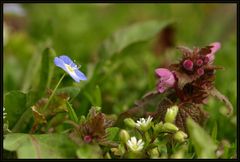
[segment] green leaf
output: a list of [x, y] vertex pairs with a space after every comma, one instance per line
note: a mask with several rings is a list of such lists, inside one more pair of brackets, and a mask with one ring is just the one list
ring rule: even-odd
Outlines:
[[56, 54], [54, 50], [50, 48], [47, 48], [43, 51], [42, 55], [41, 66], [40, 77], [39, 88], [38, 88], [43, 94], [47, 87], [48, 88], [49, 88], [51, 79], [53, 74], [54, 66], [53, 62], [54, 58], [56, 55]]
[[118, 140], [118, 136], [120, 129], [117, 127], [109, 127], [111, 128], [107, 128], [106, 130], [108, 137], [107, 135], [107, 139], [111, 141], [115, 141]]
[[101, 93], [100, 87], [97, 85], [94, 90], [91, 91], [90, 89], [90, 92], [86, 91], [84, 93], [85, 97], [86, 96], [93, 106], [101, 107], [102, 102]]
[[17, 153], [18, 158], [74, 158], [75, 156], [75, 150], [77, 147], [66, 135], [62, 134], [47, 134], [35, 135], [19, 133], [13, 133], [5, 135], [4, 144], [3, 146], [5, 150], [12, 151], [16, 151]]
[[78, 123], [78, 118], [74, 110], [69, 102], [67, 101], [66, 103], [68, 111], [69, 116], [71, 120], [72, 120], [76, 123]]
[[94, 106], [99, 106], [100, 108], [102, 103], [101, 96], [101, 91], [99, 86], [97, 85], [95, 90], [95, 94], [96, 102]]
[[29, 126], [31, 120], [33, 116], [32, 117], [32, 112], [30, 107], [37, 101], [38, 97], [39, 97], [37, 92], [31, 91], [30, 92], [26, 94], [19, 91], [10, 91], [12, 92], [8, 92], [5, 96], [4, 104], [6, 109], [7, 115], [6, 119], [8, 120], [9, 124], [9, 130], [10, 128], [12, 132], [27, 132], [26, 127]]
[[214, 142], [215, 141], [217, 140], [217, 130], [218, 126], [217, 128], [217, 122], [215, 122], [212, 130], [211, 136]]
[[27, 69], [25, 72], [24, 81], [22, 87], [22, 89], [20, 89], [24, 92], [27, 92], [31, 86], [31, 84], [34, 88], [35, 85], [32, 83], [35, 81], [40, 77], [36, 76], [38, 75], [38, 71], [40, 67], [40, 61], [39, 61], [41, 57], [42, 56], [38, 53], [37, 53], [32, 56], [32, 57], [29, 61]]
[[211, 137], [207, 134], [203, 128], [202, 128], [190, 118], [187, 118], [187, 126], [190, 137], [190, 139], [193, 145], [195, 150], [196, 150], [197, 156], [199, 158], [216, 158], [215, 151], [217, 149], [217, 145], [212, 141]]
[[77, 149], [76, 153], [78, 158], [81, 159], [96, 159], [103, 158], [102, 153], [102, 151], [98, 144], [92, 145], [88, 144], [84, 144], [82, 145], [81, 146], [81, 147]]
[[18, 121], [21, 117], [21, 116], [25, 111], [27, 109], [26, 105], [27, 101], [27, 96], [26, 94], [19, 91], [13, 91], [9, 92], [5, 95], [4, 106], [6, 110], [7, 115], [6, 120], [10, 121], [9, 122], [9, 128], [11, 129], [16, 125]]
[[113, 54], [120, 53], [122, 50], [131, 45], [138, 42], [146, 41], [154, 37], [159, 32], [172, 23], [172, 21], [163, 21], [161, 22], [152, 20], [146, 22], [135, 24], [131, 26], [122, 29], [116, 32], [109, 38], [105, 40], [100, 49], [100, 57], [103, 58], [109, 57], [113, 55]]
[[65, 87], [57, 89], [56, 93], [58, 94], [65, 93], [70, 97], [70, 100], [72, 100], [79, 94], [80, 90], [80, 88], [79, 87], [69, 86], [67, 87]]

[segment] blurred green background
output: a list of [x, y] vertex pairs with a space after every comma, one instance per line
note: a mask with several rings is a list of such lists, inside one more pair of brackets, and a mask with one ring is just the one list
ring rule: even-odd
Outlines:
[[[190, 47], [202, 47], [216, 41], [221, 42], [222, 47], [216, 55], [215, 64], [224, 67], [224, 70], [218, 70], [216, 73], [216, 88], [230, 99], [235, 111], [231, 117], [226, 117], [224, 104], [210, 97], [209, 105], [204, 105], [204, 109], [208, 111], [210, 116], [206, 124], [206, 129], [210, 132], [217, 123], [218, 130], [217, 139], [226, 139], [232, 143], [236, 142], [236, 42], [236, 4], [213, 4], [209, 3], [205, 4], [139, 4], [35, 4], [20, 4], [23, 10], [16, 13], [10, 12], [4, 12], [4, 94], [12, 90], [19, 90], [26, 92], [35, 88], [39, 79], [39, 70], [41, 54], [46, 47], [51, 47], [55, 50], [57, 55], [65, 54], [77, 61], [81, 65], [81, 69], [87, 76], [91, 75], [96, 64], [102, 59], [98, 52], [102, 42], [118, 30], [125, 27], [150, 20], [165, 21], [171, 20], [175, 22], [174, 27], [173, 41], [175, 46], [169, 48], [163, 53], [156, 53], [154, 47], [157, 38], [147, 42], [141, 42], [133, 45], [125, 49], [119, 54], [108, 60], [107, 63], [99, 67], [104, 70], [104, 75], [99, 77], [92, 85], [85, 86], [87, 82], [76, 83], [69, 77], [65, 77], [61, 86], [76, 86], [83, 89], [73, 101], [73, 106], [79, 115], [87, 113], [91, 105], [88, 95], [94, 94], [96, 90], [95, 86], [98, 85], [101, 92], [101, 104], [103, 112], [110, 114], [118, 114], [132, 107], [135, 101], [139, 99], [147, 92], [155, 89], [156, 81], [154, 71], [157, 67], [163, 66], [167, 63], [172, 63], [177, 61], [182, 56], [174, 47], [178, 45], [184, 45]], [[56, 68], [50, 88], [54, 88], [63, 71]]]

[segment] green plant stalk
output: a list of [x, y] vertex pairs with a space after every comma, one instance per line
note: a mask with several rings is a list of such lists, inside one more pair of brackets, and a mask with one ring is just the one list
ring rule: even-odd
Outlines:
[[56, 92], [56, 91], [64, 77], [65, 77], [66, 74], [64, 73], [57, 84], [52, 93], [51, 96], [50, 96], [48, 101], [44, 107], [43, 110], [44, 112], [45, 110], [48, 106], [53, 97]]

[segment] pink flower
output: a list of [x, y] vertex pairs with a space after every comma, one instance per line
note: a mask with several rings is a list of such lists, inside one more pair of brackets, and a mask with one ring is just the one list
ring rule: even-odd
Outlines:
[[193, 62], [190, 60], [188, 59], [183, 62], [183, 67], [187, 70], [192, 71], [193, 69]]
[[212, 63], [215, 58], [215, 53], [221, 48], [221, 44], [218, 42], [213, 42], [215, 43], [211, 43], [210, 46], [212, 46], [211, 51], [211, 53], [206, 55], [209, 59], [209, 63]]
[[159, 78], [160, 76], [159, 84], [158, 82], [157, 88], [160, 93], [162, 93], [167, 89], [173, 87], [173, 86], [175, 82], [175, 78], [172, 72], [167, 69], [163, 68], [159, 68], [155, 70], [156, 73]]

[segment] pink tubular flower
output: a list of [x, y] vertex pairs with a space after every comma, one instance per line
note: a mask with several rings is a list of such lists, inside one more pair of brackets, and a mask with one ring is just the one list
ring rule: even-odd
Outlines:
[[173, 87], [174, 83], [175, 83], [175, 79], [173, 73], [167, 69], [163, 68], [159, 68], [155, 70], [156, 73], [159, 78], [160, 76], [160, 80], [157, 86], [158, 91], [161, 93], [162, 93], [167, 89]]
[[215, 53], [221, 48], [221, 44], [218, 42], [213, 42], [215, 43], [211, 43], [210, 46], [212, 46], [211, 51], [211, 53], [207, 55], [206, 55], [209, 59], [209, 63], [212, 63], [215, 58]]

